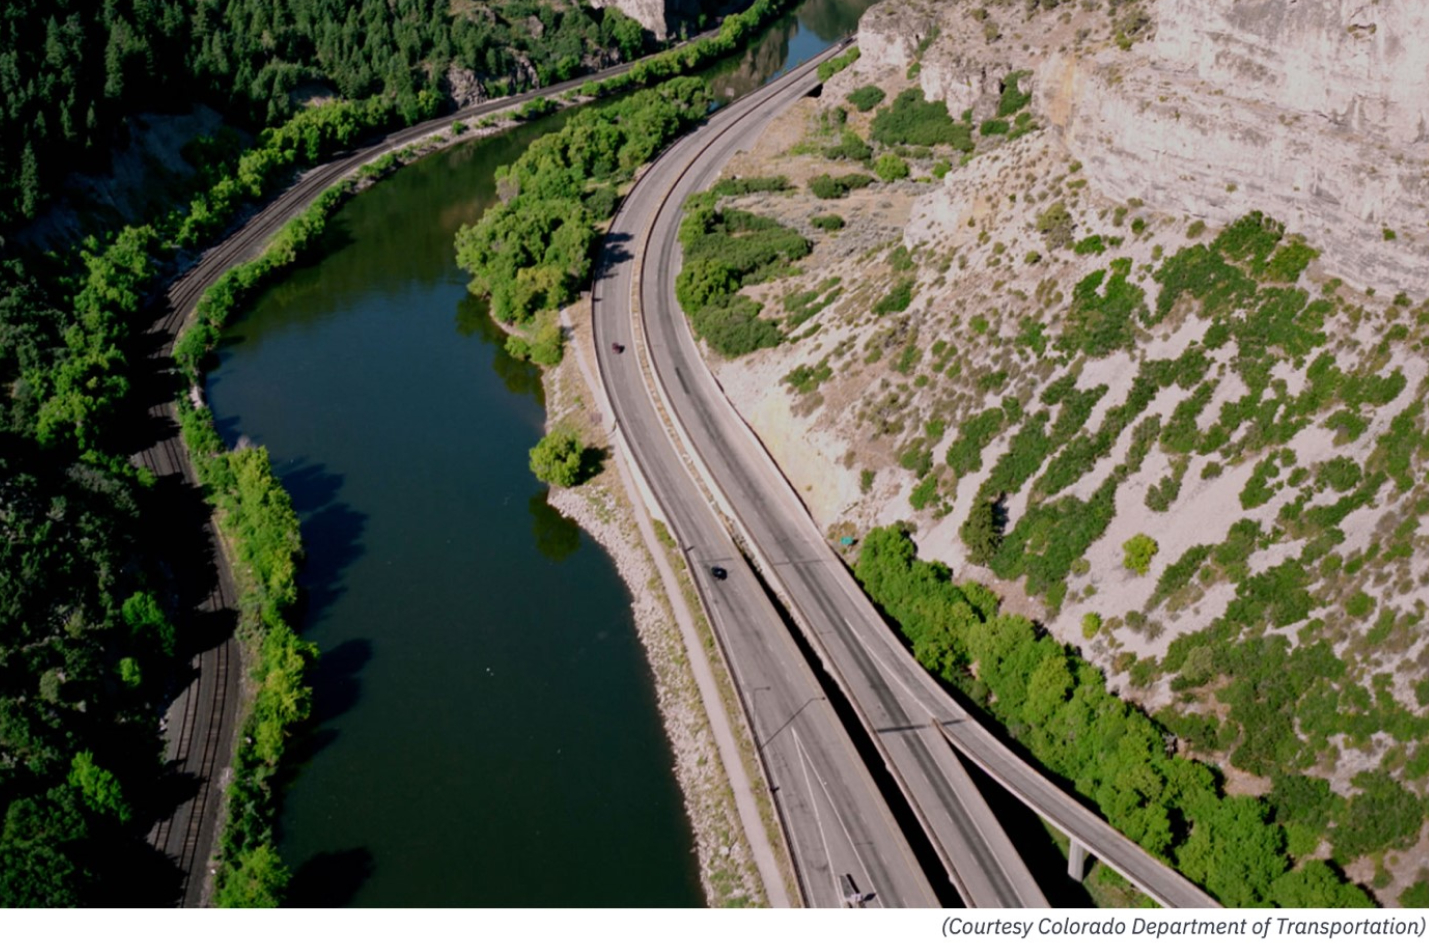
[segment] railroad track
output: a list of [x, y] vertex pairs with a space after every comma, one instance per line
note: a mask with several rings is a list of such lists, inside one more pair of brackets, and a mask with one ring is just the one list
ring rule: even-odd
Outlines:
[[[172, 721], [165, 761], [194, 782], [195, 792], [158, 821], [148, 836], [150, 843], [173, 860], [184, 875], [178, 906], [197, 907], [208, 901], [205, 872], [215, 841], [225, 773], [233, 754], [234, 728], [241, 687], [238, 647], [230, 632], [193, 658], [194, 677], [170, 707], [179, 719]], [[154, 342], [147, 370], [153, 378], [172, 371], [173, 345], [188, 323], [202, 294], [230, 269], [255, 258], [283, 225], [311, 204], [318, 195], [376, 158], [450, 127], [453, 122], [477, 119], [536, 99], [563, 94], [585, 83], [619, 76], [633, 67], [634, 61], [533, 91], [467, 107], [447, 116], [396, 131], [302, 174], [293, 184], [245, 220], [171, 282], [162, 299], [162, 310], [146, 332]], [[130, 460], [163, 478], [177, 477], [184, 488], [200, 489], [182, 441], [174, 404], [166, 400], [149, 408], [150, 428], [160, 432], [156, 440], [136, 452]], [[231, 569], [211, 519], [203, 526], [217, 576], [198, 610], [217, 626], [228, 612], [235, 612], [238, 600]], [[713, 35], [713, 30], [689, 41]]]

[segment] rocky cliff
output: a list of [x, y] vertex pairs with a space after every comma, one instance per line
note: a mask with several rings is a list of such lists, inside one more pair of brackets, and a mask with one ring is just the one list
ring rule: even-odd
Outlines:
[[[1344, 808], [1328, 822], [1286, 828], [1289, 856], [1332, 860], [1384, 904], [1424, 902], [1429, 833], [1417, 819], [1360, 839], [1357, 818], [1390, 826], [1367, 787], [1391, 785], [1415, 814], [1429, 795], [1429, 602], [1422, 593], [1429, 571], [1429, 438], [1421, 405], [1429, 398], [1428, 110], [1429, 54], [1410, 48], [1429, 16], [1405, 0], [1353, 5], [1334, 0], [883, 1], [860, 23], [861, 58], [776, 123], [729, 171], [746, 179], [786, 174], [793, 188], [739, 198], [739, 206], [801, 232], [815, 248], [789, 275], [744, 291], [785, 329], [783, 344], [714, 365], [724, 389], [776, 458], [831, 539], [907, 522], [920, 554], [996, 591], [1008, 610], [1034, 619], [1100, 669], [1110, 687], [1156, 716], [1182, 751], [1219, 765], [1232, 795], [1265, 795], [1287, 774], [1310, 777]], [[827, 185], [869, 169], [880, 177], [843, 195]], [[911, 86], [948, 105], [947, 115], [904, 94]]]
[[731, 3], [726, 0], [590, 0], [590, 6], [595, 8], [614, 7], [640, 23], [659, 40], [664, 40], [678, 33], [683, 28], [687, 28], [692, 32], [698, 25], [701, 13], [711, 17], [747, 7], [749, 0], [741, 0]]
[[1429, 45], [1417, 41], [1429, 27], [1429, 10], [1413, 0], [1161, 0], [1147, 4], [1139, 42], [1125, 35], [1126, 25], [1085, 12], [1045, 11], [1032, 15], [965, 5], [935, 8], [901, 0], [874, 8], [861, 24], [860, 45], [872, 62], [904, 70], [923, 43], [918, 79], [928, 97], [944, 99], [955, 114], [992, 92], [1010, 69], [1031, 69], [1037, 109], [1051, 122], [1096, 189], [1111, 200], [1140, 199], [1159, 209], [1225, 224], [1256, 208], [1326, 247], [1326, 268], [1359, 285], [1411, 293], [1429, 282]]

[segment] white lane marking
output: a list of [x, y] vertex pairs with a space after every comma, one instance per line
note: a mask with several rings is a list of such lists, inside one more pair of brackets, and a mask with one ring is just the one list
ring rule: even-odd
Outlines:
[[879, 655], [870, 648], [862, 634], [844, 617], [840, 614], [839, 618], [850, 633], [857, 639], [865, 654], [878, 664], [884, 672], [886, 677], [890, 678], [902, 688], [920, 707], [929, 719], [938, 719], [938, 714], [925, 703], [908, 685], [901, 676], [891, 669]]
[[[872, 887], [872, 877], [832, 797], [826, 781], [814, 765], [804, 748], [802, 740], [795, 729], [792, 734], [801, 757], [801, 763], [806, 763], [806, 783], [808, 778], [808, 768], [813, 768], [824, 795], [837, 820], [850, 848], [859, 864], [865, 883]], [[835, 891], [841, 893], [841, 889], [837, 888], [837, 881], [835, 877]], [[828, 848], [825, 842], [826, 854]], [[880, 902], [877, 907], [883, 907]], [[831, 863], [831, 875], [833, 871]]]
[[808, 796], [813, 808], [813, 812], [824, 850], [830, 877], [830, 885], [834, 895], [834, 903], [838, 904], [841, 899], [841, 894], [834, 868], [833, 861], [825, 833], [822, 819], [819, 815], [817, 797], [814, 791], [810, 775], [810, 762], [803, 748], [802, 742], [798, 735], [797, 729], [791, 728], [799, 755], [801, 767], [804, 775]]

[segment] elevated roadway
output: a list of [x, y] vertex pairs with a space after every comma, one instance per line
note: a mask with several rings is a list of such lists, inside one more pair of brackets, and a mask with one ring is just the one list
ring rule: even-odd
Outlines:
[[[595, 288], [594, 327], [603, 376], [624, 435], [662, 506], [682, 508], [705, 502], [677, 455], [682, 452], [748, 543], [767, 580], [780, 592], [869, 731], [963, 898], [974, 907], [1046, 906], [1045, 900], [952, 750], [954, 746], [1044, 817], [1164, 906], [1215, 907], [1213, 899], [1121, 835], [982, 727], [919, 666], [857, 586], [759, 440], [731, 407], [705, 363], [672, 294], [680, 259], [677, 232], [685, 197], [712, 184], [731, 156], [752, 144], [771, 120], [817, 87], [816, 60], [723, 110], [661, 157], [630, 192], [611, 231], [611, 247]], [[682, 522], [673, 525], [700, 567], [727, 559], [728, 541]], [[653, 373], [653, 393], [634, 359], [611, 352], [610, 342], [643, 336]], [[745, 598], [744, 588], [706, 582], [703, 591], [717, 619], [733, 598]], [[675, 423], [675, 443], [658, 425], [656, 401]], [[759, 628], [737, 632], [757, 636]]]
[[[617, 353], [610, 343], [631, 339], [631, 310], [664, 298], [676, 272], [662, 255], [672, 248], [680, 201], [706, 178], [689, 168], [705, 170], [711, 178], [745, 138], [727, 132], [743, 130], [742, 119], [776, 111], [808, 92], [819, 60], [838, 54], [840, 46], [722, 111], [653, 166], [627, 198], [612, 227], [594, 291], [595, 337], [603, 375], [623, 436], [700, 577], [702, 596], [724, 642], [771, 770], [788, 772], [810, 740], [805, 734], [780, 731], [782, 714], [764, 705], [800, 706], [786, 679], [802, 676], [795, 662], [802, 663], [767, 595], [737, 556], [725, 525], [709, 510], [710, 503], [691, 478], [678, 446], [668, 439], [657, 405], [651, 401], [635, 352]], [[968, 904], [987, 906], [1046, 906], [1045, 899], [947, 743], [928, 726], [928, 713], [909, 715], [878, 678], [872, 692], [842, 686], [867, 726], [884, 761], [934, 842], [955, 886]], [[694, 363], [664, 364], [673, 342], [667, 331], [674, 323], [657, 302], [644, 323], [649, 354], [673, 391], [676, 411], [700, 411], [689, 400], [689, 389], [699, 382]], [[873, 800], [831, 797], [852, 818]], [[711, 579], [710, 568], [722, 564], [731, 574], [726, 582]], [[793, 824], [787, 830], [796, 839], [811, 833]], [[801, 863], [801, 878], [818, 874]], [[795, 842], [796, 856], [811, 846]], [[785, 815], [792, 808], [780, 789]], [[788, 787], [788, 776], [775, 776], [782, 787]], [[892, 851], [898, 847], [892, 837], [884, 844]], [[653, 296], [651, 286], [665, 287]]]

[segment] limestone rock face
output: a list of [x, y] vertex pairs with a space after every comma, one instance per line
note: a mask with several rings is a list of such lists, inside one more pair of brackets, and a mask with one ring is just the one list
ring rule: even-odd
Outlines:
[[[946, 101], [953, 115], [996, 93], [1008, 72], [1027, 69], [1036, 111], [1055, 130], [1093, 188], [1114, 200], [1141, 199], [1157, 209], [1223, 224], [1257, 208], [1278, 219], [1322, 249], [1325, 267], [1351, 282], [1385, 291], [1429, 292], [1429, 41], [1429, 5], [1420, 0], [1152, 0], [1147, 6], [1155, 30], [1126, 49], [1096, 36], [1090, 16], [1064, 3], [1052, 16], [1011, 17], [998, 7], [930, 6], [917, 0], [886, 0], [864, 15], [858, 41], [869, 66], [904, 69], [916, 59], [924, 95]], [[937, 35], [920, 53], [920, 45], [936, 27]]]
[[1412, 0], [1300, 0], [1240, 0], [1161, 0], [1155, 53], [1164, 69], [1187, 72], [1238, 97], [1309, 113], [1345, 130], [1367, 134], [1399, 145], [1429, 141], [1429, 43], [1429, 7]]
[[1424, 147], [1429, 96], [1429, 49], [1416, 40], [1429, 25], [1429, 12], [1412, 0], [1360, 4], [1341, 0], [1164, 0], [1156, 6], [1157, 36], [1146, 52], [1131, 57], [1109, 50], [1087, 60], [1051, 53], [1038, 68], [1036, 104], [1055, 123], [1095, 186], [1112, 199], [1140, 198], [1159, 208], [1225, 223], [1253, 209], [1263, 210], [1321, 247], [1330, 270], [1377, 288], [1423, 292], [1429, 285], [1429, 167]]
[[929, 12], [913, 9], [908, 4], [881, 3], [866, 11], [860, 21], [857, 42], [861, 56], [869, 65], [889, 66], [905, 69], [915, 60], [917, 47], [938, 24], [938, 19]]
[[639, 22], [659, 40], [664, 40], [677, 31], [682, 24], [692, 24], [697, 21], [702, 5], [700, 0], [590, 0], [590, 6], [598, 9], [612, 6]]

